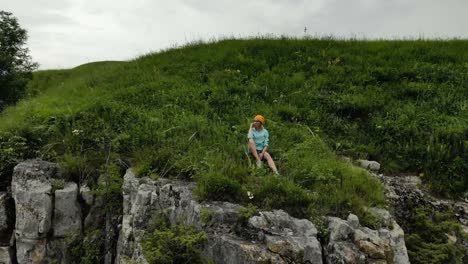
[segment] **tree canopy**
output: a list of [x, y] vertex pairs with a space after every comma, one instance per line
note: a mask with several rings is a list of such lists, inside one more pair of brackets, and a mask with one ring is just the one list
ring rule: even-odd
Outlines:
[[13, 16], [12, 13], [0, 10], [0, 110], [6, 105], [15, 103], [25, 94], [26, 86], [32, 75], [32, 71], [39, 67], [37, 63], [33, 62], [29, 54], [29, 50], [26, 46], [27, 36], [27, 31], [20, 26], [16, 17]]

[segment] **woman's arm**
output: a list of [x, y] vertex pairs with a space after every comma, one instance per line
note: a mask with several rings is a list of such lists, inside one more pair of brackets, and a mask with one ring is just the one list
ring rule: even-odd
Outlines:
[[248, 133], [248, 138], [250, 138], [248, 139], [253, 138], [253, 133], [252, 135], [253, 131], [253, 124], [255, 123], [251, 123], [250, 126]]

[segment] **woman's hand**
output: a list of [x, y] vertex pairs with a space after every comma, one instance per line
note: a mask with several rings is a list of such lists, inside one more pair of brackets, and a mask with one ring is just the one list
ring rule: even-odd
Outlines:
[[264, 156], [264, 155], [263, 151], [262, 153], [259, 153], [259, 159], [262, 160], [263, 160]]

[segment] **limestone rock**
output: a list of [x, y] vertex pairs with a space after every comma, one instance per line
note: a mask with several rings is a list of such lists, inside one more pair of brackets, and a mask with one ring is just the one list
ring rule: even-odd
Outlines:
[[353, 228], [345, 221], [339, 218], [335, 217], [329, 217], [327, 218], [328, 224], [328, 228], [330, 231], [330, 241], [342, 241], [349, 240], [354, 232]]
[[0, 264], [9, 264], [13, 263], [12, 258], [13, 260], [14, 253], [11, 247], [0, 247]]
[[[390, 230], [385, 228], [375, 230], [365, 227], [360, 227], [354, 216], [349, 215], [347, 221], [334, 217], [328, 217], [327, 219], [330, 236], [328, 245], [325, 248], [327, 263], [386, 263], [405, 264], [409, 263], [406, 247], [404, 242], [403, 231], [392, 218], [390, 226], [394, 229]], [[380, 213], [388, 214], [388, 211], [381, 209]]]
[[354, 229], [359, 227], [359, 219], [356, 215], [352, 214], [349, 214], [347, 219], [347, 223], [353, 228], [354, 228]]
[[243, 263], [250, 264], [261, 263], [265, 263], [286, 264], [286, 262], [278, 255], [271, 252], [260, 245], [249, 242], [238, 238], [238, 237], [227, 234], [225, 234], [218, 236], [210, 235], [209, 238], [208, 243], [203, 252], [205, 256], [209, 256], [215, 263], [238, 264]]
[[361, 240], [357, 242], [357, 245], [360, 250], [371, 258], [378, 259], [385, 259], [385, 253], [384, 248], [380, 247], [377, 245], [369, 241]]
[[7, 206], [7, 194], [3, 192], [0, 192], [0, 235], [8, 230], [9, 226], [8, 225], [7, 213], [8, 215]]
[[68, 234], [75, 232], [80, 232], [81, 228], [81, 211], [80, 206], [77, 200], [78, 198], [78, 187], [76, 183], [67, 183], [63, 189], [57, 190], [55, 192], [55, 202], [53, 224], [53, 235], [56, 237], [64, 237]]
[[42, 263], [46, 257], [46, 249], [47, 239], [32, 239], [20, 238], [22, 239], [17, 239], [16, 244], [16, 251], [17, 259], [18, 263]]
[[373, 171], [378, 171], [380, 169], [380, 165], [379, 163], [375, 161], [363, 160], [357, 160], [356, 162], [363, 168]]
[[55, 175], [57, 168], [56, 164], [42, 161], [35, 160], [30, 162], [23, 162], [17, 165], [14, 169], [12, 184], [12, 193], [15, 201], [16, 215], [16, 233], [17, 239], [21, 238], [32, 239], [44, 238], [51, 227], [52, 209], [52, 189], [51, 180]]
[[337, 242], [329, 244], [326, 250], [327, 252], [326, 258], [327, 264], [364, 264], [366, 260], [365, 255], [359, 251], [354, 243], [348, 242]]
[[0, 247], [7, 246], [9, 245], [10, 239], [12, 237], [13, 221], [14, 221], [13, 217], [13, 209], [11, 203], [11, 199], [8, 194], [4, 192], [0, 192]]
[[254, 216], [249, 219], [249, 226], [260, 231], [259, 239], [265, 236], [266, 245], [270, 251], [280, 254], [283, 258], [298, 261], [317, 263], [321, 262], [322, 255], [321, 252], [321, 246], [316, 237], [317, 233], [317, 230], [311, 222], [305, 219], [297, 219], [290, 216], [282, 210], [260, 212], [260, 216]]
[[118, 243], [116, 263], [127, 263], [128, 258], [134, 261], [145, 263], [146, 261], [142, 253], [141, 242], [148, 226], [149, 219], [157, 212], [164, 212], [168, 217], [171, 224], [178, 224], [191, 225], [207, 234], [208, 241], [204, 248], [203, 253], [207, 258], [213, 259], [215, 263], [286, 263], [291, 260], [301, 263], [307, 262], [316, 263], [322, 263], [321, 246], [316, 237], [317, 231], [314, 225], [308, 220], [294, 218], [281, 210], [260, 212], [260, 216], [252, 216], [245, 227], [239, 226], [239, 210], [242, 206], [226, 202], [210, 202], [200, 203], [193, 196], [192, 192], [196, 183], [190, 182], [171, 181], [166, 179], [154, 181], [147, 177], [137, 179], [130, 168], [124, 177], [123, 192], [124, 202], [122, 226]]
[[80, 194], [82, 198], [86, 204], [86, 205], [91, 206], [94, 202], [94, 196], [90, 188], [86, 185], [82, 185], [80, 188]]
[[60, 238], [81, 230], [81, 223], [80, 206], [77, 201], [78, 195], [78, 186], [74, 183], [65, 183], [63, 189], [53, 191], [52, 183], [59, 178], [57, 165], [53, 163], [37, 160], [30, 160], [20, 163], [15, 167], [12, 179], [12, 195], [15, 203], [16, 215], [15, 232], [16, 258], [19, 263], [47, 263], [50, 261], [61, 263], [67, 263], [64, 258], [66, 250], [69, 246], [70, 241]]

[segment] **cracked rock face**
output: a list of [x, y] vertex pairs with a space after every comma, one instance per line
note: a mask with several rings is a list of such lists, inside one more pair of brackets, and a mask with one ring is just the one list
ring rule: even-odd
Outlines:
[[0, 192], [0, 234], [1, 234], [8, 231], [9, 228], [8, 223], [7, 214], [8, 216], [7, 207], [7, 194], [3, 192]]
[[12, 194], [15, 204], [16, 215], [15, 226], [16, 256], [18, 263], [39, 263], [44, 262], [47, 258], [54, 259], [59, 262], [64, 261], [64, 257], [56, 257], [65, 255], [66, 242], [63, 238], [67, 235], [74, 232], [80, 232], [81, 226], [81, 220], [80, 207], [77, 201], [78, 189], [76, 183], [65, 183], [64, 188], [59, 190], [54, 190], [52, 186], [54, 180], [58, 179], [58, 169], [57, 164], [38, 160], [31, 160], [20, 163], [15, 167], [12, 180]]
[[[239, 264], [247, 263], [322, 263], [321, 246], [316, 237], [317, 231], [314, 225], [308, 220], [294, 218], [281, 210], [260, 212], [259, 215], [251, 217], [248, 221], [247, 225], [236, 231], [239, 221], [238, 211], [242, 206], [226, 202], [218, 202], [200, 203], [193, 198], [192, 191], [195, 187], [194, 183], [171, 181], [164, 179], [155, 182], [148, 178], [136, 178], [130, 168], [124, 178], [123, 192], [124, 198], [124, 212], [122, 226], [118, 244], [116, 263], [127, 263], [128, 259], [143, 263], [147, 263], [143, 255], [141, 244], [148, 220], [153, 213], [163, 211], [167, 213], [171, 224], [182, 224], [195, 226], [198, 230], [204, 230], [208, 237], [208, 241], [203, 250], [203, 255], [217, 263]], [[209, 212], [210, 220], [206, 222], [202, 220], [201, 211]]]
[[[330, 233], [328, 245], [325, 247], [327, 263], [383, 263], [410, 264], [404, 240], [404, 235], [403, 231], [393, 219], [390, 219], [393, 230], [389, 230], [387, 227], [383, 227], [378, 230], [373, 230], [369, 228], [360, 226], [357, 216], [350, 214], [346, 221], [336, 217], [327, 217], [328, 229]], [[380, 209], [378, 210], [387, 216], [388, 211]]]
[[40, 161], [24, 162], [17, 165], [14, 170], [12, 182], [12, 194], [15, 201], [16, 215], [15, 233], [16, 241], [16, 252], [18, 263], [36, 263], [42, 261], [45, 257], [46, 237], [52, 225], [53, 199], [51, 180], [55, 176], [57, 169], [56, 164]]
[[79, 232], [81, 225], [81, 209], [77, 199], [78, 199], [78, 187], [76, 183], [70, 183], [67, 183], [63, 189], [57, 190], [55, 192], [54, 217], [53, 218], [53, 233], [54, 237], [64, 237], [71, 232]]

